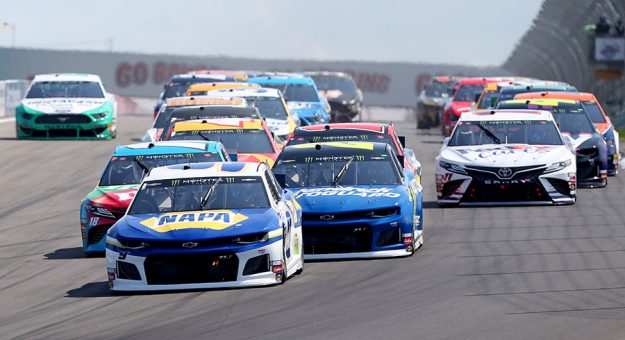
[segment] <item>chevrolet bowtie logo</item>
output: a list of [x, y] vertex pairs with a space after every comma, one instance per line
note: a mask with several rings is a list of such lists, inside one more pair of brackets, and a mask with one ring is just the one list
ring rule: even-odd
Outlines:
[[193, 248], [197, 246], [199, 244], [196, 242], [186, 242], [182, 244], [182, 247], [189, 248]]
[[333, 215], [321, 215], [320, 218], [322, 220], [330, 220], [334, 219], [335, 216]]

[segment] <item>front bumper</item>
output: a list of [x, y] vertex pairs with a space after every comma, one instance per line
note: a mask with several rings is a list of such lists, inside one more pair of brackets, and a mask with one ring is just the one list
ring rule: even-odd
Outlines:
[[358, 218], [352, 219], [345, 219], [330, 221], [322, 220], [322, 214], [310, 214], [303, 217], [304, 258], [308, 260], [330, 259], [372, 258], [409, 256], [422, 243], [422, 230], [419, 218], [411, 218], [410, 222], [400, 215], [375, 219]]
[[576, 189], [577, 185], [574, 167], [570, 166], [562, 170], [546, 174], [535, 173], [529, 173], [525, 176], [514, 177], [510, 180], [501, 180], [489, 174], [468, 175], [449, 172], [437, 166], [436, 184], [438, 203], [443, 206], [453, 205], [470, 206], [499, 205], [503, 206], [516, 205], [554, 205], [573, 204], [576, 200]]
[[[155, 249], [145, 252], [134, 252], [115, 246], [116, 241], [109, 238], [106, 251], [107, 271], [110, 289], [114, 291], [148, 291], [202, 289], [217, 288], [261, 286], [281, 283], [283, 274], [282, 238], [276, 239], [271, 243], [252, 249], [242, 247], [241, 251], [221, 248], [203, 249]], [[244, 275], [246, 267], [251, 265], [258, 269], [248, 275]]]
[[80, 114], [71, 114], [63, 115], [59, 114], [51, 115], [41, 114], [30, 119], [16, 118], [16, 137], [19, 139], [111, 139], [115, 137], [116, 127], [113, 121], [112, 114], [100, 119], [95, 119], [88, 115]]

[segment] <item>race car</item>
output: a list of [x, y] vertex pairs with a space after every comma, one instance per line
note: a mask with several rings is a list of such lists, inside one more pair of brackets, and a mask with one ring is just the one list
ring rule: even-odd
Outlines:
[[305, 72], [304, 74], [311, 77], [314, 81], [321, 95], [328, 101], [331, 108], [331, 122], [348, 122], [353, 120], [360, 115], [363, 98], [362, 90], [358, 89], [350, 74], [340, 72], [317, 71], [313, 72]]
[[444, 110], [441, 129], [444, 136], [449, 136], [456, 122], [462, 113], [468, 111], [481, 93], [484, 87], [488, 84], [502, 81], [502, 78], [493, 78], [474, 77], [470, 78], [465, 78], [459, 81], [454, 88], [454, 94], [452, 97], [451, 101]]
[[319, 93], [314, 81], [310, 77], [299, 75], [292, 75], [284, 76], [272, 76], [256, 77], [248, 79], [249, 83], [259, 84], [263, 87], [274, 88], [280, 90], [287, 102], [289, 109], [297, 115], [301, 121], [301, 125], [310, 125], [326, 123], [330, 121], [330, 105]]
[[244, 119], [224, 118], [222, 119], [194, 120], [182, 121], [175, 123], [169, 134], [165, 136], [165, 140], [207, 140], [220, 141], [231, 154], [237, 154], [237, 161], [252, 162], [265, 162], [271, 167], [283, 147], [276, 142], [264, 121], [259, 119]]
[[420, 93], [417, 102], [416, 111], [417, 129], [428, 129], [439, 125], [442, 112], [441, 112], [444, 108], [445, 100], [452, 94], [453, 88], [457, 82], [456, 78], [448, 76], [435, 76], [432, 80]]
[[294, 191], [294, 197], [302, 207], [303, 215], [304, 255], [307, 259], [364, 258], [409, 256], [423, 244], [422, 188], [420, 184], [403, 169], [391, 147], [385, 143], [359, 142], [326, 142], [286, 146], [273, 168], [276, 178], [283, 187]]
[[143, 142], [147, 142], [160, 140], [163, 130], [170, 124], [172, 114], [175, 110], [183, 108], [217, 106], [224, 107], [229, 107], [245, 109], [248, 107], [248, 102], [241, 98], [207, 98], [203, 96], [198, 97], [175, 97], [166, 99], [165, 103], [161, 107], [155, 119], [151, 128], [147, 130], [145, 135], [142, 139]]
[[231, 75], [204, 73], [199, 72], [198, 74], [192, 72], [187, 74], [180, 74], [172, 76], [168, 83], [163, 86], [163, 91], [160, 95], [154, 110], [154, 117], [156, 117], [160, 110], [162, 105], [168, 98], [183, 97], [191, 84], [200, 83], [232, 82], [239, 81], [235, 76]]
[[577, 182], [579, 188], [602, 188], [607, 186], [607, 173], [608, 163], [607, 144], [600, 133], [592, 123], [581, 102], [572, 100], [554, 99], [522, 99], [499, 102], [498, 109], [530, 109], [551, 111], [560, 131], [571, 139], [571, 144], [577, 153]]
[[190, 85], [185, 94], [185, 96], [201, 96], [206, 95], [207, 92], [212, 91], [226, 89], [257, 89], [261, 87], [260, 85], [256, 84], [247, 83], [239, 82], [215, 82], [211, 83], [198, 83]]
[[104, 251], [104, 236], [109, 228], [124, 215], [141, 182], [142, 178], [154, 167], [183, 163], [188, 164], [198, 162], [222, 162], [231, 160], [220, 142], [197, 142], [168, 142], [140, 143], [117, 147], [101, 176], [99, 183], [81, 202], [80, 213], [80, 223], [83, 251], [88, 255], [95, 255]]
[[570, 85], [563, 83], [557, 82], [553, 82], [535, 81], [528, 84], [518, 84], [511, 86], [502, 87], [497, 98], [497, 100], [493, 107], [497, 107], [500, 102], [514, 99], [516, 95], [524, 93], [535, 92], [543, 92], [547, 91], [552, 92], [577, 92], [576, 88]]
[[451, 136], [446, 138], [440, 153], [436, 158], [436, 185], [438, 204], [442, 206], [473, 205], [513, 205], [574, 204], [576, 200], [576, 165], [574, 152], [562, 136], [551, 113], [546, 111], [528, 110], [492, 110], [463, 113], [455, 127]]
[[393, 123], [335, 123], [332, 124], [308, 126], [297, 128], [287, 141], [286, 145], [296, 145], [306, 143], [313, 143], [339, 141], [365, 141], [386, 143], [390, 145], [397, 156], [399, 161], [410, 173], [420, 183], [422, 168], [421, 164], [417, 159], [414, 153], [411, 149], [405, 148], [405, 136], [398, 136]]
[[598, 128], [607, 144], [608, 150], [608, 176], [614, 176], [618, 174], [620, 155], [619, 133], [614, 127], [609, 116], [605, 112], [597, 99], [592, 93], [580, 92], [533, 92], [515, 95], [515, 99], [536, 99], [545, 98], [579, 100], [589, 116], [594, 125]]
[[289, 192], [280, 188], [266, 164], [236, 163], [201, 163], [155, 168], [143, 181], [125, 216], [108, 231], [106, 237], [106, 256], [109, 286], [114, 291], [141, 291], [258, 286], [279, 284], [303, 270], [301, 208]]
[[225, 98], [243, 98], [251, 105], [257, 108], [266, 122], [269, 128], [279, 140], [285, 141], [294, 130], [300, 123], [299, 117], [290, 111], [282, 94], [279, 90], [271, 88], [262, 88], [258, 89], [225, 89], [206, 92], [206, 97]]
[[16, 139], [111, 139], [116, 137], [117, 131], [117, 104], [113, 95], [106, 92], [98, 75], [89, 74], [58, 73], [54, 74], [44, 74], [35, 76], [24, 98], [16, 108]]

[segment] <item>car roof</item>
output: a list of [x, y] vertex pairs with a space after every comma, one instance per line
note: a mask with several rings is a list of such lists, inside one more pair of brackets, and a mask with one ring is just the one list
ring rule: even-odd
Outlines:
[[258, 109], [254, 107], [246, 106], [198, 106], [190, 106], [177, 108], [172, 111], [170, 119], [180, 117], [186, 115], [202, 115], [192, 120], [207, 119], [206, 115], [215, 115], [216, 117], [239, 116], [243, 118], [248, 117], [260, 117]]
[[165, 105], [168, 107], [187, 106], [214, 106], [247, 106], [247, 101], [242, 98], [230, 98], [216, 97], [194, 96], [186, 96], [184, 97], [177, 97], [167, 98]]
[[263, 76], [261, 77], [256, 77], [248, 79], [248, 82], [252, 83], [265, 84], [293, 84], [314, 85], [314, 80], [307, 76]]
[[121, 146], [117, 146], [113, 155], [114, 156], [128, 156], [145, 155], [164, 154], [187, 153], [218, 152], [221, 150], [221, 143], [212, 141], [156, 141], [158, 142], [144, 143], [139, 143]]
[[239, 88], [223, 89], [208, 91], [205, 96], [209, 97], [222, 98], [228, 98], [251, 97], [265, 97], [278, 98], [280, 97], [280, 93], [278, 89], [261, 87], [263, 88]]
[[552, 91], [556, 90], [565, 91], [569, 91], [575, 88], [569, 85], [555, 84], [520, 84], [518, 85], [514, 85], [502, 88], [500, 92], [511, 92], [527, 90], [537, 90], [533, 92], [546, 91], [550, 90]]
[[586, 92], [554, 92], [544, 91], [542, 92], [535, 92], [523, 93], [515, 95], [515, 99], [529, 99], [548, 98], [565, 99], [583, 101], [587, 101], [598, 102], [594, 94]]
[[282, 155], [299, 156], [320, 155], [320, 156], [337, 154], [348, 155], [370, 154], [373, 153], [385, 152], [390, 146], [385, 143], [353, 141], [336, 141], [334, 142], [308, 143], [286, 146], [282, 151]]
[[233, 177], [261, 176], [269, 169], [267, 165], [263, 163], [231, 162], [204, 162], [200, 163], [180, 164], [153, 168], [143, 181], [149, 181], [169, 179], [179, 179], [205, 177], [220, 177], [224, 176]]
[[102, 82], [99, 76], [94, 74], [78, 73], [54, 73], [52, 74], [43, 74], [35, 75], [32, 81], [35, 82], [63, 81], [83, 81]]
[[318, 76], [329, 76], [343, 78], [352, 78], [350, 74], [342, 72], [330, 71], [310, 71], [308, 72], [304, 72], [304, 75], [311, 76], [311, 77]]
[[212, 82], [208, 83], [196, 83], [189, 86], [186, 92], [194, 92], [209, 91], [217, 89], [232, 88], [260, 88], [259, 84], [246, 83], [240, 82]]
[[198, 131], [221, 130], [264, 130], [262, 119], [242, 118], [216, 118], [218, 119], [196, 120], [192, 120], [177, 122], [174, 125], [174, 131]]
[[561, 104], [566, 104], [573, 105], [581, 103], [576, 100], [565, 99], [551, 98], [533, 98], [531, 99], [518, 99], [508, 100], [500, 102], [501, 105], [508, 104], [526, 104], [531, 105], [552, 106], [557, 106]]
[[334, 123], [322, 125], [322, 124], [299, 127], [294, 131], [299, 132], [297, 131], [306, 132], [312, 132], [338, 130], [338, 129], [347, 130], [364, 130], [372, 132], [383, 133], [389, 132], [388, 131], [389, 124], [383, 123]]
[[234, 77], [228, 76], [221, 74], [178, 74], [171, 77], [169, 83], [174, 82], [189, 80], [193, 79], [195, 81], [204, 81], [208, 82], [215, 81], [219, 81], [234, 80]]
[[493, 82], [499, 82], [503, 80], [501, 77], [471, 77], [469, 78], [465, 78], [458, 81], [458, 85], [460, 86], [465, 85], [481, 85]]
[[541, 110], [512, 109], [510, 110], [492, 110], [470, 111], [462, 113], [459, 121], [482, 121], [487, 120], [491, 121], [500, 120], [546, 120], [553, 121], [553, 117], [551, 113], [552, 112]]

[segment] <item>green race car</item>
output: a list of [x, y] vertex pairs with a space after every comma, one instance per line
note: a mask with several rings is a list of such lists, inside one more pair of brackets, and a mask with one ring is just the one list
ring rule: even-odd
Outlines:
[[46, 74], [35, 76], [25, 97], [16, 108], [16, 138], [21, 139], [113, 139], [116, 135], [117, 105], [114, 96], [105, 91], [99, 76], [88, 74]]

